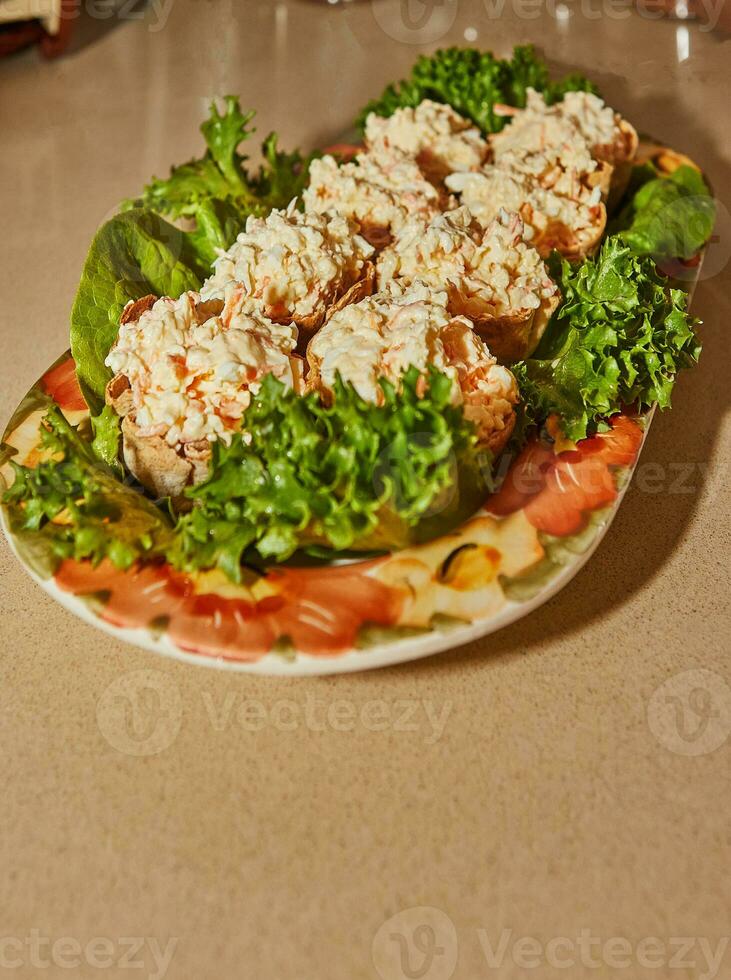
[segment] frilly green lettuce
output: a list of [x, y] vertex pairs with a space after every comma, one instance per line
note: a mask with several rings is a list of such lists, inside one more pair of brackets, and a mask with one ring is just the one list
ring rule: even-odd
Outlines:
[[[56, 407], [47, 414], [42, 427], [42, 451], [53, 455], [34, 468], [15, 465], [15, 481], [3, 498], [14, 531], [40, 533], [55, 557], [108, 559], [123, 569], [137, 560], [166, 559], [181, 570], [220, 567], [233, 581], [240, 581], [242, 561], [282, 561], [300, 549], [317, 549], [318, 553], [388, 549], [433, 536], [471, 513], [485, 497], [491, 459], [477, 450], [474, 427], [451, 401], [452, 381], [432, 368], [425, 391], [418, 371], [412, 367], [405, 375], [401, 391], [382, 381], [383, 405], [365, 403], [351, 387], [337, 380], [333, 405], [325, 407], [315, 394], [299, 397], [268, 374], [245, 414], [246, 435], [236, 433], [229, 444], [214, 442], [208, 479], [186, 491], [193, 508], [172, 523], [164, 501], [160, 507], [116, 477], [111, 467], [101, 460], [101, 449], [70, 426]], [[116, 430], [104, 418], [95, 431], [105, 453], [111, 449]]]
[[21, 466], [10, 460], [16, 478], [3, 498], [11, 529], [21, 535], [30, 531], [42, 536], [47, 549], [55, 559], [89, 559], [96, 563], [107, 557], [116, 567], [127, 568], [136, 561], [164, 557], [172, 547], [174, 534], [172, 523], [164, 513], [142, 494], [120, 480], [113, 469], [102, 462], [89, 441], [70, 425], [55, 405], [47, 412], [40, 430], [43, 459], [36, 467]]
[[264, 559], [286, 560], [296, 549], [375, 550], [401, 546], [456, 519], [465, 507], [473, 509], [482, 481], [480, 466], [489, 468], [487, 456], [478, 458], [474, 428], [465, 418], [461, 408], [451, 404], [452, 381], [432, 368], [426, 391], [421, 391], [420, 375], [414, 367], [405, 374], [400, 392], [382, 379], [383, 405], [377, 406], [364, 401], [351, 386], [337, 380], [333, 405], [323, 405], [316, 394], [299, 397], [268, 374], [245, 416], [246, 436], [236, 435], [229, 446], [215, 442], [208, 479], [187, 491], [194, 508], [179, 519], [177, 563], [185, 568], [218, 565], [236, 580], [243, 553], [251, 547]]
[[488, 51], [482, 51], [472, 48], [452, 48], [440, 50], [431, 56], [422, 55], [416, 62], [408, 79], [388, 85], [380, 97], [368, 103], [358, 116], [357, 124], [362, 130], [369, 112], [386, 118], [402, 107], [416, 107], [424, 98], [448, 104], [459, 113], [470, 119], [486, 134], [498, 132], [509, 120], [495, 111], [496, 104], [525, 107], [528, 87], [541, 91], [549, 103], [556, 102], [569, 90], [597, 91], [594, 85], [581, 75], [572, 74], [558, 81], [551, 81], [547, 66], [537, 55], [532, 45], [516, 46], [511, 59], [501, 60]]
[[701, 347], [695, 332], [698, 322], [687, 313], [687, 293], [673, 287], [658, 271], [651, 257], [636, 255], [621, 236], [608, 237], [597, 256], [574, 266], [554, 253], [551, 264], [553, 278], [560, 284], [563, 300], [533, 356], [513, 366], [520, 387], [524, 414], [529, 421], [541, 421], [556, 412], [567, 437], [575, 441], [596, 430], [604, 418], [629, 405], [668, 407], [677, 372], [697, 362]]
[[210, 106], [210, 116], [200, 127], [207, 146], [203, 156], [172, 168], [169, 177], [152, 179], [138, 199], [125, 202], [125, 207], [143, 206], [173, 220], [185, 218], [196, 222], [190, 236], [201, 260], [209, 266], [216, 258], [217, 250], [230, 247], [249, 215], [267, 215], [272, 208], [285, 207], [300, 194], [307, 182], [309, 164], [315, 153], [305, 157], [298, 151], [288, 153], [279, 149], [276, 133], [269, 134], [261, 146], [263, 162], [258, 172], [249, 173], [246, 167], [247, 156], [239, 152], [240, 145], [252, 137], [254, 130], [250, 125], [255, 111], [241, 111], [238, 98], [228, 95], [223, 98], [224, 111], [220, 113], [215, 103]]

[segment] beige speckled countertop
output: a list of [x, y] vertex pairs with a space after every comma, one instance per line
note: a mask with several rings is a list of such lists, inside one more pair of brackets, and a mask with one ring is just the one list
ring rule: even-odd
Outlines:
[[[275, 680], [197, 669], [126, 647], [73, 618], [30, 582], [3, 542], [0, 546], [1, 619], [0, 974], [16, 977], [162, 977], [178, 980], [325, 980], [569, 977], [695, 978], [731, 975], [730, 904], [731, 618], [729, 614], [729, 353], [731, 220], [726, 211], [694, 309], [705, 321], [702, 366], [679, 381], [673, 412], [656, 418], [642, 457], [662, 474], [631, 488], [613, 528], [590, 563], [562, 593], [530, 617], [481, 642], [404, 667], [318, 680]], [[88, 242], [115, 203], [199, 148], [196, 126], [209, 96], [235, 90], [260, 111], [260, 129], [278, 128], [285, 144], [322, 142], [340, 134], [364, 100], [407, 70], [424, 35], [407, 28], [426, 8], [382, 0], [333, 5], [322, 2], [160, 0], [130, 21], [91, 1], [69, 57], [44, 65], [33, 51], [0, 63], [0, 266], [3, 276], [0, 418], [4, 421], [33, 381], [66, 346], [68, 313]], [[459, 1], [427, 8], [426, 49], [471, 38], [504, 54], [514, 42], [536, 41], [551, 60], [593, 73], [608, 100], [644, 129], [688, 152], [706, 168], [721, 201], [729, 202], [729, 42], [697, 28], [639, 18], [614, 1], [603, 8], [506, 2], [500, 19], [488, 15], [500, 5]]]

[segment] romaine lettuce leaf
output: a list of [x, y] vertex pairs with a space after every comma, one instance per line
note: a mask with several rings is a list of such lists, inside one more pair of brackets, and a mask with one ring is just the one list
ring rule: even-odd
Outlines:
[[491, 53], [471, 48], [450, 48], [437, 51], [433, 56], [421, 56], [416, 62], [408, 79], [388, 85], [379, 99], [369, 102], [358, 116], [357, 125], [363, 130], [368, 114], [372, 112], [385, 117], [392, 115], [397, 108], [417, 106], [424, 99], [450, 104], [457, 112], [472, 120], [485, 134], [499, 131], [509, 120], [495, 112], [496, 103], [524, 108], [528, 86], [541, 91], [549, 104], [558, 100], [569, 90], [596, 91], [595, 86], [582, 76], [574, 74], [556, 82], [550, 81], [547, 65], [536, 56], [534, 48], [528, 45], [515, 47], [512, 59], [500, 60]]
[[111, 375], [104, 361], [117, 335], [120, 315], [127, 301], [149, 294], [178, 296], [186, 290], [200, 288], [200, 271], [186, 235], [151, 211], [136, 209], [116, 216], [102, 226], [94, 238], [85, 263], [71, 315], [71, 347], [82, 392], [93, 412], [102, 410], [105, 386]]
[[95, 416], [91, 416], [90, 421], [92, 427], [93, 437], [91, 444], [92, 451], [97, 457], [114, 471], [117, 476], [123, 477], [124, 471], [119, 456], [119, 452], [121, 436], [121, 419], [110, 405], [105, 405], [101, 412]]
[[701, 349], [695, 331], [698, 322], [687, 314], [687, 296], [682, 290], [671, 288], [648, 256], [637, 256], [620, 236], [609, 236], [596, 257], [574, 266], [553, 253], [551, 274], [561, 287], [563, 300], [533, 356], [513, 367], [520, 386], [526, 417], [537, 422], [556, 412], [567, 437], [575, 441], [595, 430], [603, 418], [630, 404], [668, 406], [677, 371], [696, 363]]
[[711, 236], [715, 221], [715, 204], [708, 187], [699, 171], [687, 165], [681, 166], [668, 176], [653, 176], [652, 167], [635, 168], [634, 191], [612, 224], [611, 231], [620, 232], [622, 238], [637, 254], [650, 255], [658, 262], [668, 259], [689, 259], [696, 255]]

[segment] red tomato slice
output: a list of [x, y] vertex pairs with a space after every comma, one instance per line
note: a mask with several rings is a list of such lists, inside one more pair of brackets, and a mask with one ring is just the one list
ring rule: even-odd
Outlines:
[[56, 365], [43, 375], [40, 383], [45, 393], [51, 397], [62, 410], [73, 411], [85, 411], [87, 407], [77, 380], [74, 360], [70, 357]]

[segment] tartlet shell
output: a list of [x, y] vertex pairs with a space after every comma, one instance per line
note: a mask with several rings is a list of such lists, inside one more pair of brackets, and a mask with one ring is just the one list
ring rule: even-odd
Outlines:
[[547, 326], [551, 316], [559, 304], [560, 298], [558, 294], [551, 297], [535, 310], [518, 311], [498, 316], [491, 312], [485, 303], [478, 298], [464, 296], [453, 283], [448, 283], [449, 313], [455, 316], [461, 315], [468, 318], [473, 324], [475, 331], [487, 345], [492, 355], [501, 363], [508, 364], [530, 356], [538, 344]]

